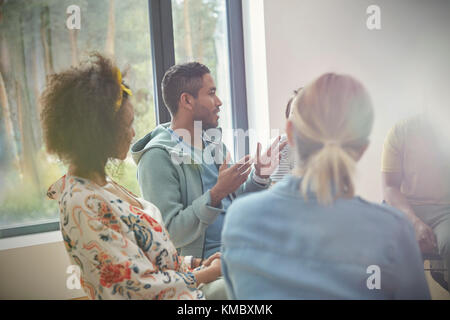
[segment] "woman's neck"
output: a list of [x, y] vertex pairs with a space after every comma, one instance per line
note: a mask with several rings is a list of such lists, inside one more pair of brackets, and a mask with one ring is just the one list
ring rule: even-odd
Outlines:
[[75, 165], [70, 165], [69, 167], [68, 174], [76, 176], [87, 179], [95, 183], [100, 186], [103, 186], [107, 184], [106, 177], [107, 176], [103, 173], [96, 172], [86, 173], [80, 173], [78, 169]]

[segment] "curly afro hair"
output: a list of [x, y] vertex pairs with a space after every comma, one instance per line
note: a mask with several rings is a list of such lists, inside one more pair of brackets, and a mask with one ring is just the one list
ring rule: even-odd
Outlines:
[[98, 53], [93, 53], [88, 60], [78, 66], [50, 76], [45, 89], [41, 97], [41, 121], [44, 140], [48, 152], [56, 155], [65, 163], [75, 165], [79, 173], [88, 175], [94, 172], [104, 174], [106, 164], [109, 158], [114, 158], [121, 133], [121, 128], [123, 124], [123, 106], [126, 102], [128, 97], [127, 93], [123, 91], [122, 104], [118, 111], [114, 111], [121, 91], [117, 78], [117, 68], [111, 60]]

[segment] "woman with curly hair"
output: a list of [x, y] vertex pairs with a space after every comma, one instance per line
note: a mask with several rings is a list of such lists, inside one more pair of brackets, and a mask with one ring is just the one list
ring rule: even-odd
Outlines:
[[136, 196], [109, 178], [104, 171], [109, 159], [125, 159], [135, 133], [132, 125], [134, 117], [133, 107], [129, 99], [133, 92], [123, 83], [120, 70], [108, 59], [99, 54], [94, 54], [92, 59], [79, 66], [51, 76], [41, 99], [42, 107], [41, 119], [45, 143], [49, 153], [54, 154], [68, 165], [68, 173], [49, 188], [47, 196], [58, 201], [60, 209], [61, 230], [67, 251], [72, 262], [81, 268], [81, 285], [91, 299], [204, 299], [204, 293], [197, 288], [200, 283], [211, 283], [221, 274], [219, 253], [203, 262], [196, 258], [179, 256], [163, 224], [160, 212], [154, 205]]

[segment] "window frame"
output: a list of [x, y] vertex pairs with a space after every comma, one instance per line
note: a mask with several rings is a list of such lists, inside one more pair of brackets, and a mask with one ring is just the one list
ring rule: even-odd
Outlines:
[[156, 118], [157, 125], [171, 121], [171, 116], [168, 110], [165, 106], [163, 100], [161, 88], [161, 83], [165, 73], [175, 62], [174, 38], [172, 12], [172, 0], [148, 0], [149, 16], [150, 24], [151, 47], [153, 67], [154, 95]]
[[[231, 97], [232, 119], [232, 123], [233, 129], [241, 129], [248, 133], [247, 87], [246, 86], [245, 61], [244, 46], [244, 37], [242, 11], [242, 1], [226, 0], [227, 23], [228, 35], [229, 59], [230, 59], [229, 68]], [[249, 137], [246, 135], [244, 148], [239, 148], [240, 141], [235, 135], [234, 147], [236, 159], [240, 159], [249, 153]], [[239, 152], [242, 149], [244, 150], [244, 155]]]
[[59, 219], [51, 219], [45, 220], [38, 223], [23, 224], [16, 226], [9, 226], [5, 229], [4, 227], [0, 228], [0, 239], [10, 238], [11, 237], [23, 236], [33, 234], [56, 231], [60, 230], [60, 223]]
[[[171, 116], [164, 104], [160, 85], [165, 72], [175, 63], [174, 37], [172, 13], [172, 0], [148, 0], [149, 19], [150, 27], [151, 52], [153, 71], [155, 110], [155, 117], [157, 125], [171, 121]], [[226, 0], [226, 13], [229, 55], [229, 67], [232, 121], [233, 129], [248, 130], [247, 98], [246, 88], [242, 10], [242, 0]], [[17, 226], [0, 227], [0, 239], [61, 230], [59, 219], [50, 219], [44, 221]], [[238, 140], [234, 137], [235, 141], [234, 146], [236, 157], [241, 158], [244, 154], [239, 154]], [[245, 155], [249, 152], [248, 135], [245, 140]]]

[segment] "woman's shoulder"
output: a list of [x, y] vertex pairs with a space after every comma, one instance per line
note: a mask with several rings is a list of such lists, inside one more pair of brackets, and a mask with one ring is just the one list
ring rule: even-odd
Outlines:
[[82, 193], [88, 193], [93, 192], [93, 188], [91, 182], [90, 184], [88, 180], [66, 174], [60, 178], [49, 187], [47, 191], [47, 198], [54, 200], [60, 200], [64, 197], [66, 201], [71, 198], [79, 196]]
[[283, 202], [290, 199], [299, 199], [300, 193], [298, 190], [298, 186], [300, 179], [296, 177], [291, 174], [286, 174], [284, 178], [268, 189], [256, 192], [241, 194], [234, 202], [233, 200], [232, 206], [238, 207], [242, 210], [248, 207], [249, 209], [245, 211], [252, 211], [256, 208], [265, 209], [272, 209], [272, 205], [274, 201], [279, 202]]
[[274, 210], [273, 203], [280, 200], [275, 200], [278, 196], [270, 189], [261, 191], [241, 194], [238, 198], [234, 200], [226, 212], [226, 219], [229, 224], [237, 225], [252, 224], [256, 221], [260, 220], [265, 214], [269, 214], [270, 211]]
[[396, 208], [389, 205], [385, 203], [377, 203], [369, 201], [358, 196], [354, 198], [355, 207], [358, 211], [366, 215], [365, 219], [369, 216], [374, 223], [378, 222], [378, 223], [383, 224], [388, 228], [390, 227], [395, 229], [397, 227], [409, 224], [409, 221], [403, 212]]
[[67, 212], [65, 213], [73, 212], [73, 210], [78, 210], [93, 216], [107, 212], [114, 213], [114, 206], [111, 205], [111, 200], [102, 188], [89, 180], [79, 177], [66, 175], [62, 185], [59, 190], [60, 194], [58, 199], [61, 211], [61, 213]]

